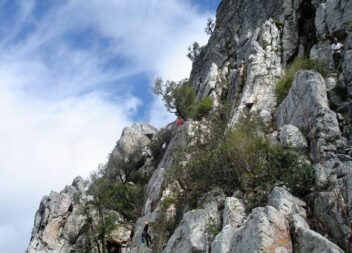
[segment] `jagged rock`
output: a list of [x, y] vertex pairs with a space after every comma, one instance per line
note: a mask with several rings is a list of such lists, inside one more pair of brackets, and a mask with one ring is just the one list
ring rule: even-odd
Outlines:
[[234, 228], [239, 226], [241, 224], [245, 217], [245, 209], [244, 205], [242, 201], [234, 197], [229, 197], [225, 199], [225, 202], [223, 214], [223, 225], [224, 227], [229, 224], [234, 227]]
[[284, 125], [284, 126], [280, 128], [280, 136], [279, 134], [280, 141], [285, 147], [289, 147], [303, 149], [307, 149], [308, 145], [307, 141], [301, 131], [296, 127], [292, 125]]
[[326, 87], [328, 92], [336, 88], [338, 84], [338, 82], [337, 78], [333, 77], [327, 77], [326, 80]]
[[275, 115], [276, 117], [277, 126], [280, 128], [285, 125], [289, 124], [297, 127], [308, 133], [309, 140], [311, 143], [311, 153], [315, 161], [322, 159], [330, 159], [336, 152], [337, 146], [342, 145], [341, 134], [336, 114], [329, 108], [325, 82], [320, 74], [312, 71], [298, 71], [292, 84], [292, 86], [287, 96], [278, 108]]
[[347, 91], [347, 96], [352, 97], [352, 50], [349, 50], [345, 52], [344, 57], [343, 70], [343, 74], [342, 72], [344, 86], [346, 87]]
[[157, 169], [155, 170], [148, 183], [146, 189], [146, 195], [148, 197], [145, 203], [143, 211], [143, 215], [146, 215], [154, 210], [156, 206], [157, 201], [161, 198], [161, 188], [164, 181], [165, 172], [169, 169], [171, 165], [174, 158], [174, 153], [177, 147], [184, 147], [187, 143], [187, 137], [192, 127], [191, 121], [187, 121], [185, 124], [180, 127], [174, 128], [173, 131], [172, 138], [164, 154], [162, 159], [159, 164]]
[[316, 15], [316, 19], [315, 24], [317, 29], [317, 33], [320, 38], [330, 38], [334, 36], [342, 36], [346, 34], [347, 29], [347, 25], [352, 19], [352, 2], [348, 0], [329, 0], [324, 3], [320, 4], [319, 8], [317, 10]]
[[82, 213], [82, 206], [75, 206], [72, 212], [68, 217], [62, 230], [62, 236], [69, 242], [75, 242], [78, 238], [80, 234], [80, 232], [85, 223], [86, 219], [86, 218]]
[[235, 234], [238, 229], [236, 230], [232, 225], [228, 224], [229, 225], [224, 226], [220, 233], [216, 236], [211, 245], [211, 252], [214, 253], [230, 253], [233, 245], [234, 237], [235, 239]]
[[225, 201], [223, 213], [223, 227], [220, 233], [216, 236], [211, 245], [211, 252], [220, 253], [227, 253], [231, 252], [231, 248], [235, 237], [235, 233], [243, 223], [246, 216], [245, 212], [245, 208], [243, 202], [239, 199], [235, 197], [227, 197]]
[[297, 232], [296, 233], [296, 243], [295, 248], [297, 252], [306, 253], [342, 253], [345, 252], [336, 245], [325, 238], [319, 234], [311, 230], [303, 228], [299, 228]]
[[59, 252], [69, 252], [71, 248], [72, 244], [76, 242], [79, 236], [80, 230], [84, 224], [85, 218], [82, 216], [78, 206], [74, 206], [73, 200], [75, 195], [84, 195], [84, 191], [86, 190], [89, 183], [80, 177], [76, 177], [71, 186], [66, 186], [64, 190], [59, 193], [51, 192], [49, 196], [45, 196], [42, 200], [39, 208], [36, 214], [32, 236], [27, 252], [29, 253], [50, 252], [54, 253]]
[[[312, 71], [299, 71], [296, 76], [288, 96], [278, 108], [274, 91], [275, 84], [282, 74], [282, 68], [296, 56], [306, 54], [308, 36], [299, 23], [306, 23], [302, 2], [318, 6], [315, 23], [318, 41], [310, 51], [311, 58], [319, 59], [331, 64], [330, 37], [338, 35], [348, 50], [352, 36], [347, 27], [352, 11], [350, 0], [305, 1], [261, 0], [245, 1], [223, 0], [218, 8], [216, 27], [206, 46], [202, 47], [200, 54], [194, 61], [190, 81], [197, 91], [197, 99], [211, 97], [216, 107], [224, 99], [232, 103], [232, 113], [229, 125], [234, 126], [243, 111], [258, 113], [267, 127], [271, 128], [274, 113], [277, 127], [282, 130], [269, 134], [274, 144], [280, 139], [284, 145], [303, 149], [308, 147], [306, 137], [309, 142], [310, 151], [316, 170], [317, 186], [313, 189], [324, 189], [324, 192], [314, 192], [314, 217], [319, 223], [319, 229], [328, 234], [341, 248], [346, 248], [349, 233], [347, 219], [352, 209], [352, 172], [345, 140], [341, 135], [340, 126], [349, 122], [346, 111], [352, 111], [352, 103], [346, 104], [352, 96], [351, 50], [346, 52], [342, 74], [338, 77], [323, 79], [320, 74]], [[310, 229], [306, 221], [305, 203], [281, 188], [277, 187], [270, 193], [268, 207], [254, 209], [249, 216], [245, 217], [244, 207], [239, 196], [227, 198], [219, 192], [214, 191], [201, 200], [199, 209], [188, 211], [167, 243], [164, 252], [209, 252], [218, 253], [273, 252], [277, 253], [292, 252], [289, 222], [293, 227], [292, 232], [297, 240], [295, 246], [298, 252], [343, 252], [336, 245]], [[188, 121], [181, 128], [171, 124], [172, 140], [162, 152], [161, 160], [156, 170], [149, 145], [158, 131], [150, 125], [137, 124], [125, 129], [111, 155], [116, 157], [138, 152], [137, 156], [144, 162], [138, 169], [152, 175], [145, 189], [142, 215], [134, 225], [135, 236], [129, 244], [130, 248], [122, 248], [122, 252], [147, 253], [153, 251], [139, 242], [145, 219], [155, 223], [161, 210], [162, 199], [167, 195], [168, 187], [163, 188], [165, 175], [172, 165], [176, 148], [188, 146], [187, 136], [191, 135], [193, 122]], [[79, 234], [86, 220], [79, 210], [90, 198], [85, 192], [89, 184], [78, 177], [72, 184], [59, 193], [52, 193], [44, 198], [36, 215], [31, 242], [27, 252], [34, 253], [79, 252], [86, 243], [84, 234]], [[115, 245], [126, 244], [132, 228], [116, 230], [112, 235]], [[341, 113], [339, 122], [329, 105]], [[150, 233], [154, 239], [158, 233], [151, 227]], [[167, 214], [173, 216], [179, 210], [173, 209]], [[212, 240], [220, 228], [220, 233]], [[221, 230], [221, 218], [224, 224]], [[162, 251], [158, 247], [154, 252]]]
[[271, 193], [268, 198], [268, 205], [275, 207], [281, 213], [285, 215], [286, 219], [290, 221], [295, 229], [296, 230], [301, 227], [309, 229], [309, 226], [306, 221], [306, 213], [305, 206], [306, 208], [306, 203], [290, 194], [288, 191], [281, 187], [275, 187]]
[[331, 48], [331, 44], [330, 40], [322, 40], [324, 41], [320, 41], [314, 45], [311, 49], [310, 54], [310, 58], [313, 59], [318, 60], [322, 62], [328, 66], [328, 69], [334, 70], [334, 65], [332, 57]]
[[327, 192], [320, 192], [315, 199], [314, 204], [314, 215], [321, 223], [325, 225], [329, 232], [333, 237], [336, 243], [340, 246], [344, 248], [348, 248], [349, 227], [346, 219], [348, 214], [344, 199], [342, 194], [339, 189], [336, 188], [331, 191]]
[[243, 85], [242, 92], [233, 113], [234, 115], [230, 123], [231, 125], [235, 125], [242, 112], [247, 109], [252, 112], [263, 113], [265, 117], [264, 120], [268, 125], [271, 121], [271, 113], [274, 109], [276, 104], [276, 97], [274, 93], [274, 89], [275, 83], [281, 75], [281, 63], [280, 59], [281, 55], [280, 48], [280, 30], [275, 25], [274, 20], [267, 20], [262, 27], [254, 31], [253, 38], [249, 39], [248, 43], [249, 43], [244, 55], [248, 60], [246, 81]]
[[[315, 59], [323, 60], [327, 65], [329, 63], [330, 69], [334, 69], [330, 45], [331, 43], [330, 39], [334, 37], [338, 37], [340, 39], [344, 38], [348, 33], [348, 25], [352, 18], [352, 5], [351, 1], [345, 0], [328, 0], [328, 1], [321, 3], [317, 9], [316, 13], [315, 24], [318, 39], [319, 39], [318, 43], [314, 45], [311, 51], [311, 57]], [[348, 38], [346, 44], [345, 42], [345, 47], [349, 47]]]
[[271, 193], [268, 198], [268, 205], [272, 206], [274, 207], [288, 218], [290, 219], [293, 215], [297, 214], [305, 218], [306, 216], [306, 209], [305, 211], [306, 204], [305, 202], [295, 197], [288, 192], [288, 191], [281, 187], [275, 187]]
[[51, 249], [55, 248], [57, 240], [59, 236], [60, 229], [63, 223], [63, 218], [61, 217], [57, 217], [59, 218], [55, 218], [48, 223], [43, 232], [42, 239], [43, 244], [45, 244], [47, 245], [49, 249]]
[[208, 252], [210, 244], [215, 235], [215, 231], [219, 229], [221, 222], [219, 209], [219, 205], [223, 205], [224, 197], [223, 193], [217, 194], [219, 193], [213, 191], [204, 198], [203, 208], [190, 211], [185, 214], [181, 222], [169, 240], [163, 252], [166, 253], [175, 253]]
[[[151, 157], [151, 153], [148, 147], [150, 144], [153, 137], [157, 132], [157, 129], [152, 126], [148, 124], [138, 124], [134, 123], [131, 127], [126, 127], [123, 131], [121, 136], [115, 147], [111, 153], [110, 159], [109, 159], [105, 173], [109, 177], [115, 177], [117, 168], [113, 161], [121, 160], [126, 161], [129, 159], [133, 159], [136, 164], [140, 164], [141, 167], [144, 164], [147, 157]], [[133, 154], [133, 157], [128, 157]]]
[[112, 231], [109, 236], [108, 242], [119, 245], [127, 244], [129, 241], [131, 234], [132, 226], [130, 225], [125, 224], [123, 225], [118, 225], [117, 228]]
[[142, 147], [148, 145], [153, 136], [157, 133], [157, 129], [152, 126], [148, 124], [134, 124], [130, 127], [126, 127], [123, 131], [116, 148], [121, 149], [128, 153], [133, 153], [134, 149], [138, 147]]
[[235, 233], [235, 237], [233, 240], [232, 249], [231, 253], [266, 252], [273, 252], [292, 253], [292, 246], [288, 223], [283, 215], [273, 207], [269, 206], [264, 208], [255, 208], [252, 212], [243, 228], [239, 231]]

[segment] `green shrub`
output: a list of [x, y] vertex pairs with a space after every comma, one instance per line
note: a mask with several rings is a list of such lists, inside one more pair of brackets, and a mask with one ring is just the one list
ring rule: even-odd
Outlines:
[[213, 106], [213, 104], [212, 100], [208, 97], [207, 97], [205, 98], [204, 98], [198, 102], [193, 104], [191, 108], [191, 112], [190, 114], [192, 119], [196, 120], [200, 120], [204, 117], [208, 115], [211, 110]]
[[288, 66], [285, 73], [281, 79], [280, 79], [276, 85], [275, 90], [276, 96], [277, 94], [278, 103], [281, 103], [287, 95], [291, 87], [295, 75], [297, 71], [301, 69], [310, 70], [314, 70], [320, 73], [324, 76], [328, 75], [328, 64], [322, 61], [314, 59], [296, 58], [293, 63]]
[[195, 102], [196, 98], [196, 92], [194, 88], [189, 84], [187, 80], [184, 80], [180, 82], [168, 81], [164, 82], [161, 78], [157, 78], [154, 84], [154, 93], [161, 96], [163, 100], [168, 111], [172, 113], [185, 119], [191, 118], [196, 120], [200, 120], [207, 115], [212, 108], [212, 102], [210, 98], [204, 98], [198, 102]]
[[162, 202], [161, 207], [163, 210], [167, 210], [170, 206], [177, 203], [177, 201], [175, 197], [169, 196], [167, 197], [165, 197]]
[[347, 21], [347, 29], [350, 31], [352, 31], [352, 21], [351, 19], [348, 23]]
[[99, 210], [111, 210], [116, 211], [120, 213], [129, 219], [135, 219], [138, 215], [140, 203], [143, 192], [143, 187], [138, 184], [125, 184], [121, 182], [116, 182], [110, 179], [102, 177], [95, 180], [90, 187], [87, 193], [92, 196], [93, 200], [89, 203], [94, 207]]
[[277, 19], [274, 19], [274, 24], [275, 22], [276, 27], [281, 28], [284, 26], [284, 23], [281, 21]]
[[230, 194], [237, 189], [242, 191], [245, 197], [244, 199], [249, 209], [262, 204], [265, 198], [275, 185], [279, 184], [286, 186], [294, 195], [302, 195], [309, 191], [310, 187], [313, 183], [313, 170], [311, 166], [300, 161], [301, 155], [298, 150], [284, 148], [280, 145], [272, 145], [266, 138], [256, 117], [248, 117], [241, 120], [235, 129], [228, 131], [221, 136], [217, 134], [212, 138], [210, 137], [206, 145], [195, 145], [179, 152], [176, 156], [174, 164], [168, 176], [169, 181], [177, 180], [182, 185], [189, 200], [195, 199], [207, 192], [215, 187], [221, 187], [226, 193]]
[[167, 145], [168, 145], [171, 140], [172, 136], [172, 131], [171, 129], [163, 128], [165, 129], [161, 129], [157, 136], [154, 137], [149, 147], [152, 155], [154, 159], [158, 163], [161, 157], [162, 153], [162, 147], [164, 143]]
[[194, 88], [190, 86], [187, 80], [184, 80], [180, 82], [168, 81], [164, 82], [161, 78], [157, 78], [154, 84], [154, 93], [161, 96], [163, 100], [168, 111], [184, 118], [189, 118], [190, 109], [194, 102], [196, 95]]
[[[165, 197], [161, 203], [161, 209], [154, 223], [151, 224], [153, 231], [157, 231], [158, 236], [155, 239], [153, 245], [153, 252], [162, 252], [162, 250], [165, 246], [168, 240], [176, 228], [181, 218], [180, 211], [181, 207], [180, 206], [180, 199], [175, 197], [169, 196]], [[176, 215], [173, 216], [168, 213], [168, 209], [171, 205], [175, 205], [176, 211]]]

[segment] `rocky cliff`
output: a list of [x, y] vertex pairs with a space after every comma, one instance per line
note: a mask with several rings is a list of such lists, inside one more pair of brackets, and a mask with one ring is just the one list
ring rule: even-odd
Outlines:
[[[171, 201], [182, 195], [185, 188], [180, 182], [169, 180], [168, 175], [174, 164], [188, 162], [176, 160], [179, 149], [192, 145], [189, 137], [195, 135], [199, 122], [189, 120], [179, 128], [173, 123], [160, 130], [148, 125], [135, 124], [124, 130], [101, 176], [132, 185], [142, 184], [143, 188], [140, 198], [137, 216], [132, 218], [115, 208], [111, 208], [114, 226], [105, 237], [106, 245], [100, 245], [103, 240], [90, 240], [98, 235], [87, 229], [87, 224], [97, 227], [97, 221], [101, 215], [94, 209], [86, 209], [92, 203], [91, 183], [78, 177], [60, 193], [53, 192], [44, 197], [36, 214], [32, 236], [27, 252], [175, 252], [179, 253], [196, 252], [228, 253], [251, 252], [352, 252], [351, 240], [352, 236], [352, 77], [352, 1], [348, 0], [223, 0], [218, 8], [215, 28], [206, 46], [202, 47], [194, 62], [189, 82], [196, 89], [198, 100], [208, 96], [212, 99], [215, 109], [226, 103], [230, 105], [230, 114], [225, 123], [224, 132], [236, 127], [243, 113], [258, 115], [264, 124], [271, 142], [303, 151], [304, 157], [314, 168], [314, 184], [300, 196], [294, 196], [285, 184], [278, 182], [266, 194], [265, 203], [250, 209], [245, 201], [246, 193], [234, 186], [232, 194], [220, 188], [214, 188], [195, 200], [196, 206], [186, 202], [176, 205]], [[275, 91], [276, 85], [286, 72], [288, 67], [298, 57], [322, 60], [329, 70], [324, 76], [314, 69], [303, 69], [295, 71], [287, 96], [280, 102]], [[345, 47], [341, 71], [333, 70], [330, 47], [332, 37], [338, 37]], [[152, 224], [150, 232], [154, 242], [151, 248], [140, 242], [143, 227], [146, 219]], [[122, 169], [132, 167], [135, 176]], [[123, 201], [122, 196], [114, 201]]]

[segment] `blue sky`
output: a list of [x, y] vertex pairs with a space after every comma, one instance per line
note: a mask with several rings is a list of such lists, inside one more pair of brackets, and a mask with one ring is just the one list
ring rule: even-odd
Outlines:
[[0, 126], [0, 252], [23, 252], [29, 241], [34, 215], [42, 196], [51, 190], [60, 191], [78, 175], [86, 176], [100, 164], [104, 162], [118, 139], [123, 128], [135, 121], [149, 122], [160, 128], [175, 117], [166, 113], [160, 100], [154, 97], [151, 91], [152, 82], [158, 76], [168, 79], [179, 80], [188, 76], [192, 64], [186, 57], [187, 48], [194, 40], [204, 44], [208, 39], [204, 32], [207, 18], [214, 15], [220, 0], [59, 0], [0, 0]]

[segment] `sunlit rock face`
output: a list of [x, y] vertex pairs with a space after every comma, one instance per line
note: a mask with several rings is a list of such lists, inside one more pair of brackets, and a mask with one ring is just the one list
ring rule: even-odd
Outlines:
[[[287, 149], [292, 148], [301, 150], [305, 155], [302, 160], [311, 162], [315, 170], [315, 185], [303, 196], [294, 196], [279, 182], [265, 193], [265, 202], [251, 210], [244, 201], [246, 193], [234, 188], [232, 192], [225, 192], [216, 188], [209, 191], [202, 198], [193, 200], [198, 208], [184, 202], [178, 209], [174, 202], [183, 194], [184, 186], [180, 182], [167, 180], [167, 175], [175, 161], [175, 155], [180, 148], [188, 147], [200, 122], [188, 120], [181, 127], [172, 122], [160, 131], [147, 124], [137, 124], [125, 129], [111, 154], [111, 159], [125, 157], [133, 153], [138, 159], [138, 173], [149, 176], [144, 188], [139, 215], [135, 221], [128, 221], [120, 214], [116, 214], [115, 229], [109, 234], [106, 247], [107, 252], [200, 253], [233, 253], [348, 252], [351, 238], [352, 180], [352, 2], [348, 0], [294, 0], [290, 1], [282, 0], [223, 0], [218, 8], [215, 28], [208, 41], [195, 59], [189, 81], [196, 90], [198, 100], [209, 96], [215, 108], [229, 102], [230, 115], [224, 131], [234, 128], [243, 113], [250, 113], [258, 115], [266, 129], [271, 142]], [[51, 193], [43, 198], [35, 218], [32, 236], [27, 252], [83, 252], [88, 238], [83, 229], [87, 219], [82, 210], [91, 197], [86, 193], [90, 183], [78, 177], [60, 193]], [[275, 92], [276, 85], [285, 73], [286, 67], [298, 56], [324, 60], [329, 72], [326, 77], [314, 70], [298, 70], [294, 75], [286, 98], [279, 104]], [[337, 37], [344, 45], [344, 59], [340, 72], [333, 69], [331, 51], [331, 37]], [[157, 230], [159, 219], [164, 213], [168, 219], [178, 219], [171, 231]], [[147, 220], [152, 224], [149, 231], [155, 243], [149, 248], [141, 241], [144, 225]], [[169, 131], [171, 137], [159, 146], [160, 150], [152, 150], [153, 142], [162, 135], [163, 131]], [[107, 170], [105, 176], [114, 177], [114, 170]], [[89, 252], [98, 252], [97, 247], [91, 247]]]

